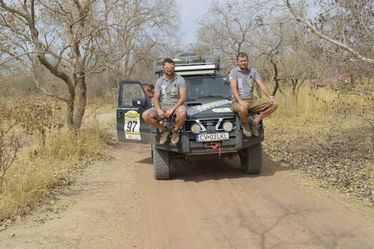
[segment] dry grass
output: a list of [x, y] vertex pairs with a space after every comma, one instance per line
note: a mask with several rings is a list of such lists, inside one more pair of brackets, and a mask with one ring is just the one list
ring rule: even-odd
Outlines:
[[372, 105], [374, 101], [374, 90], [368, 92], [366, 96], [361, 96], [356, 93], [345, 94], [334, 91], [327, 88], [313, 89], [306, 87], [301, 89], [297, 97], [293, 96], [290, 91], [286, 90], [283, 95], [280, 94], [276, 96], [282, 107], [272, 116], [279, 118], [295, 118], [299, 117], [307, 121], [317, 121], [322, 118], [337, 115], [359, 115], [363, 110], [372, 108]]
[[[1, 102], [2, 107], [11, 106], [13, 110], [9, 118], [18, 119], [23, 122], [14, 128], [17, 133], [22, 139], [22, 148], [14, 162], [6, 173], [3, 184], [0, 184], [0, 226], [20, 217], [52, 197], [57, 188], [71, 184], [74, 174], [95, 160], [108, 158], [105, 152], [106, 145], [111, 138], [110, 132], [115, 130], [100, 119], [103, 113], [112, 112], [114, 117], [115, 109], [112, 102], [116, 99], [113, 95], [106, 98], [90, 99], [86, 109], [84, 125], [80, 131], [74, 132], [52, 125], [55, 120], [63, 122], [65, 115], [65, 104], [48, 99], [38, 95], [23, 96], [6, 88], [2, 87], [0, 91], [2, 95]], [[47, 124], [45, 146], [41, 142], [37, 132], [30, 132], [25, 129], [42, 126]], [[42, 120], [31, 115], [24, 115], [27, 113], [44, 112], [43, 106], [50, 106], [57, 115], [51, 116], [48, 112]], [[37, 104], [35, 110], [29, 108], [33, 104]]]
[[99, 129], [93, 128], [86, 128], [76, 133], [68, 131], [64, 131], [49, 138], [45, 147], [41, 149], [30, 148], [28, 151], [23, 153], [9, 171], [6, 177], [0, 193], [0, 223], [6, 219], [10, 219], [27, 213], [36, 206], [49, 195], [50, 190], [58, 186], [70, 184], [72, 173], [84, 167], [91, 161], [102, 157], [105, 146], [103, 139], [104, 135]]
[[360, 172], [361, 175], [365, 176], [369, 179], [369, 183], [374, 190], [374, 162], [371, 162], [363, 166], [362, 169]]
[[358, 92], [342, 93], [325, 88], [321, 89], [311, 89], [306, 87], [301, 89], [297, 98], [293, 96], [290, 91], [285, 90], [282, 95], [276, 95], [281, 107], [265, 122], [266, 132], [265, 140], [266, 148], [275, 160], [287, 161], [294, 168], [302, 169], [310, 175], [319, 179], [326, 184], [349, 194], [353, 194], [368, 200], [374, 204], [374, 196], [372, 192], [374, 185], [374, 128], [371, 123], [374, 103], [374, 93], [373, 88], [367, 87], [364, 95]]

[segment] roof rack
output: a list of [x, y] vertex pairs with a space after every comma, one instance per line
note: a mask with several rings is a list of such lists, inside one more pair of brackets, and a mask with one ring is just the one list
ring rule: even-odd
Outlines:
[[[220, 68], [220, 60], [218, 56], [198, 56], [191, 54], [183, 54], [179, 56], [172, 58], [175, 64], [175, 72], [182, 76], [203, 75], [214, 75], [218, 73]], [[163, 75], [163, 62], [166, 57], [161, 57], [156, 60], [156, 64], [155, 68], [156, 74]]]

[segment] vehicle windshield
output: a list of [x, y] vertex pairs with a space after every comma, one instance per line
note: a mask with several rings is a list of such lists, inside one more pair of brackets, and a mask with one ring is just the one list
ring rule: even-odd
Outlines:
[[231, 93], [228, 84], [225, 84], [224, 78], [218, 77], [213, 77], [209, 78], [203, 77], [201, 78], [185, 78], [188, 90], [188, 95], [189, 93], [188, 99], [193, 100], [204, 98], [222, 98], [231, 99]]

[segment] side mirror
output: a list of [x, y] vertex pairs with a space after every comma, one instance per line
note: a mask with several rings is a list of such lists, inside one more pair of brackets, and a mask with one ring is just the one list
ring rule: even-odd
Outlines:
[[146, 106], [145, 101], [145, 99], [144, 98], [136, 97], [137, 98], [133, 98], [132, 101], [132, 105], [135, 106], [139, 106], [144, 107]]

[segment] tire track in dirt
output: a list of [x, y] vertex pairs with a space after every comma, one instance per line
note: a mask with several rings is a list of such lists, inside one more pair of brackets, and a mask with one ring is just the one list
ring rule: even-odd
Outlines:
[[[173, 162], [173, 179], [166, 181], [157, 181], [153, 179], [149, 145], [119, 144], [112, 151], [114, 159], [108, 162], [99, 162], [89, 167], [82, 175], [77, 177], [75, 184], [61, 196], [56, 205], [66, 206], [65, 211], [59, 214], [38, 213], [26, 221], [14, 225], [0, 233], [0, 248], [140, 248], [144, 249], [213, 248], [217, 249], [236, 248], [353, 248], [374, 248], [374, 214], [372, 209], [360, 208], [338, 195], [306, 186], [302, 183], [304, 179], [297, 172], [278, 167], [265, 156], [263, 174], [256, 176], [249, 176], [240, 172], [238, 159], [187, 161], [177, 160]], [[45, 219], [35, 219], [44, 215]], [[8, 234], [15, 234], [12, 238]]]

